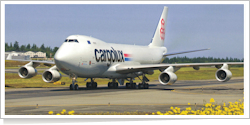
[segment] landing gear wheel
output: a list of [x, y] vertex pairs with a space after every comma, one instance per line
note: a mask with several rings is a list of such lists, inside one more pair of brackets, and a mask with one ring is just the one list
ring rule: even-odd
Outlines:
[[148, 89], [149, 88], [149, 84], [147, 83], [139, 83], [138, 88], [141, 89]]
[[144, 89], [148, 89], [149, 88], [149, 84], [147, 83], [144, 84]]
[[130, 89], [131, 88], [131, 84], [130, 83], [126, 83], [126, 89]]
[[94, 82], [93, 85], [93, 89], [96, 89], [97, 87], [97, 82]]
[[93, 88], [92, 87], [92, 86], [91, 82], [87, 82], [86, 84], [86, 88], [89, 89]]
[[70, 90], [73, 90], [73, 86], [74, 85], [70, 84]]
[[91, 78], [91, 82], [87, 82], [86, 84], [86, 88], [89, 89], [96, 89], [97, 87], [97, 82], [93, 82], [95, 81]]
[[71, 89], [69, 90], [78, 90], [79, 88], [77, 84], [75, 84], [77, 81], [77, 76], [75, 74], [71, 74], [70, 77], [71, 79], [72, 77], [72, 85], [71, 83], [69, 88]]
[[108, 84], [108, 88], [111, 89], [117, 89], [118, 87], [118, 83], [116, 82], [109, 82]]
[[79, 87], [77, 83], [74, 87], [76, 89], [74, 90], [79, 90]]
[[111, 89], [113, 88], [113, 86], [112, 82], [109, 82], [108, 84], [108, 88]]
[[111, 80], [113, 81], [108, 83], [108, 88], [111, 89], [117, 89], [118, 87], [118, 82], [115, 81], [117, 80], [113, 79]]
[[113, 82], [114, 86], [113, 86], [116, 90], [118, 87], [118, 83], [116, 81], [114, 84]]
[[139, 83], [138, 88], [139, 89], [143, 89], [144, 87], [145, 86], [141, 83]]
[[136, 89], [136, 83], [132, 83], [131, 85], [131, 89]]

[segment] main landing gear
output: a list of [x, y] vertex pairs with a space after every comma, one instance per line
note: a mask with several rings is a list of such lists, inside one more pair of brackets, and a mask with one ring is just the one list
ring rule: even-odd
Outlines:
[[[138, 75], [138, 78], [143, 82], [138, 84], [138, 89], [148, 89], [149, 88], [149, 84], [147, 83], [145, 83], [149, 81], [145, 75], [144, 73], [143, 76], [142, 81], [139, 77]], [[126, 83], [126, 88], [129, 89], [136, 89], [136, 83], [133, 82], [132, 78], [130, 78], [130, 82], [128, 83]]]
[[143, 76], [142, 83], [139, 83], [138, 88], [139, 89], [148, 89], [149, 88], [149, 84], [145, 82], [148, 82], [149, 81], [145, 75], [144, 73]]
[[72, 78], [72, 84], [70, 84], [70, 90], [78, 90], [79, 88], [78, 84], [76, 84], [74, 83], [78, 81], [76, 81], [77, 77], [75, 76], [73, 77]]
[[136, 89], [136, 83], [133, 82], [132, 78], [130, 78], [130, 82], [128, 83], [126, 83], [126, 88], [129, 89]]
[[114, 79], [111, 80], [113, 81], [108, 83], [108, 88], [111, 89], [117, 89], [118, 87], [118, 82], [114, 81], [116, 80]]
[[96, 89], [97, 88], [97, 84], [98, 83], [94, 82], [93, 78], [91, 78], [91, 82], [87, 82], [86, 84], [86, 88], [89, 89]]

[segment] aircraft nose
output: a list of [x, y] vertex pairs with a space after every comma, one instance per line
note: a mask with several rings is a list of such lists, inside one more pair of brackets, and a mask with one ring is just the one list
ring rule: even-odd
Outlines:
[[67, 59], [67, 57], [64, 51], [60, 51], [60, 50], [59, 48], [54, 57], [54, 59], [57, 63], [58, 62], [65, 62]]
[[70, 64], [70, 60], [72, 60], [72, 55], [70, 55], [70, 54], [67, 47], [65, 49], [65, 46], [61, 46], [57, 51], [54, 57], [55, 62], [57, 66], [59, 69], [68, 67]]

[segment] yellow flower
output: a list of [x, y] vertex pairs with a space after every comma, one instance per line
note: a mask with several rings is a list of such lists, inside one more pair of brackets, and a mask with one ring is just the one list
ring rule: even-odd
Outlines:
[[187, 115], [187, 112], [183, 111], [179, 114], [182, 115]]
[[173, 110], [173, 107], [171, 105], [170, 109]]
[[190, 105], [190, 103], [187, 104]]
[[62, 115], [59, 113], [55, 114], [58, 115]]
[[64, 114], [66, 111], [64, 108], [61, 112], [61, 114]]
[[152, 114], [153, 115], [155, 115], [154, 111]]
[[48, 114], [51, 115], [53, 114], [53, 111], [49, 111]]
[[189, 107], [185, 109], [188, 111], [191, 111], [191, 107]]
[[176, 113], [177, 113], [176, 109], [173, 109], [173, 112]]
[[215, 101], [212, 97], [210, 100], [211, 103], [215, 102]]
[[72, 111], [69, 111], [68, 113], [69, 115], [73, 115], [74, 113], [73, 109]]
[[160, 115], [162, 113], [159, 111], [157, 111], [157, 114]]

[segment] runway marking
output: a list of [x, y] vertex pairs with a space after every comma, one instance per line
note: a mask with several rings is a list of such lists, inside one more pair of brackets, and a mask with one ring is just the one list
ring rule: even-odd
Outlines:
[[[66, 104], [62, 105], [38, 105], [38, 107], [53, 106], [131, 106], [135, 105], [140, 106], [146, 105], [144, 106], [149, 105], [164, 105], [169, 106], [173, 105], [180, 106], [196, 106], [194, 105], [199, 106], [203, 106], [203, 104], [189, 104], [191, 105], [185, 104]], [[14, 105], [12, 106], [4, 106], [7, 107], [37, 107], [37, 105]]]

